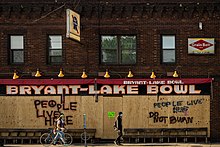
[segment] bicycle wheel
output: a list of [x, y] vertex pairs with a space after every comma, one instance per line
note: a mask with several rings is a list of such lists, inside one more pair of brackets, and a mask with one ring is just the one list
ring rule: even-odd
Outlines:
[[73, 140], [71, 135], [69, 133], [65, 133], [64, 135], [65, 145], [71, 145]]
[[45, 133], [41, 135], [40, 139], [40, 143], [45, 146], [49, 146], [52, 142], [53, 139], [51, 135], [49, 134], [51, 133]]

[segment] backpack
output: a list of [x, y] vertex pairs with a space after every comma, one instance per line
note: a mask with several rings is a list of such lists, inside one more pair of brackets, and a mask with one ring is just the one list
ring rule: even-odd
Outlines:
[[113, 127], [116, 132], [118, 130], [117, 125], [117, 119], [114, 123]]

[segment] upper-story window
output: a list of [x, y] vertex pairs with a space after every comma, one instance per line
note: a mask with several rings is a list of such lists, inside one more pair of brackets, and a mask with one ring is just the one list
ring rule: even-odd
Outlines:
[[22, 35], [10, 35], [10, 63], [13, 63], [11, 64], [16, 63], [14, 64], [19, 63], [24, 63], [24, 36]]
[[136, 36], [130, 35], [123, 35], [125, 36], [117, 35], [102, 35], [101, 38], [101, 63], [110, 64], [135, 64], [136, 62]]
[[60, 35], [49, 35], [48, 38], [48, 62], [51, 63], [62, 63], [62, 36]]
[[175, 35], [162, 35], [162, 63], [175, 63], [176, 61], [176, 50], [175, 39]]

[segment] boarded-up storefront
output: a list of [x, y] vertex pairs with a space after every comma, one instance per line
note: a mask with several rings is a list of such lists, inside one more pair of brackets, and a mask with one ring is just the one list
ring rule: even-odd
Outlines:
[[113, 129], [114, 121], [119, 111], [123, 111], [123, 120], [124, 128], [195, 128], [204, 127], [208, 128], [210, 136], [210, 110], [211, 88], [211, 79], [160, 79], [156, 80], [148, 79], [107, 79], [109, 80], [102, 79], [98, 80], [88, 79], [89, 80], [60, 79], [48, 80], [44, 79], [38, 80], [19, 79], [15, 80], [1, 80], [0, 110], [1, 118], [1, 128], [47, 128], [53, 126], [58, 115], [62, 111], [65, 115], [66, 127], [72, 129], [83, 128], [83, 114], [86, 114], [86, 118], [87, 128], [96, 128], [96, 138], [110, 139], [115, 138], [116, 134]]

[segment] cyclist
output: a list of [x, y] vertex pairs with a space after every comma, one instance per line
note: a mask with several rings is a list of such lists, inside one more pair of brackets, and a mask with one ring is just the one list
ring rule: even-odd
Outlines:
[[65, 129], [64, 125], [65, 127], [64, 114], [62, 113], [60, 113], [60, 115], [57, 120], [56, 125], [57, 130], [56, 131], [56, 136], [55, 136], [53, 144], [56, 145], [57, 140], [60, 138], [65, 145], [64, 135], [64, 131]]

